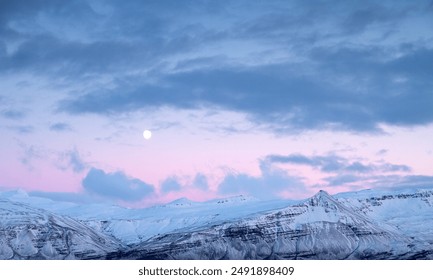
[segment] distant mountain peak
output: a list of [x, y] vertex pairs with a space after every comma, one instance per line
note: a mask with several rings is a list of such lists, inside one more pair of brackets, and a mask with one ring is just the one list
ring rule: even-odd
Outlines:
[[323, 190], [320, 190], [320, 191], [310, 198], [306, 200], [306, 203], [311, 206], [320, 206], [329, 207], [330, 205], [341, 204], [336, 200], [334, 199], [330, 194]]
[[27, 198], [29, 197], [28, 193], [24, 190], [19, 188], [19, 189], [12, 190], [0, 192], [0, 197], [8, 199], [13, 198]]
[[212, 200], [210, 201], [218, 204], [231, 203], [241, 203], [254, 201], [258, 201], [258, 199], [252, 196], [244, 195], [236, 195], [238, 196], [227, 197], [214, 200]]
[[183, 197], [178, 199], [177, 199], [165, 205], [167, 207], [184, 207], [193, 205], [195, 202], [188, 199], [189, 198]]
[[319, 192], [315, 195], [318, 196], [324, 196], [331, 197], [331, 195], [327, 192], [324, 190], [319, 190]]

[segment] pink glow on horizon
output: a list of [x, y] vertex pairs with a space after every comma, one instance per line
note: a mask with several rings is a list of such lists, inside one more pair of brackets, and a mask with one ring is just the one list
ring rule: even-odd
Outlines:
[[[385, 127], [388, 134], [372, 136], [357, 135], [341, 132], [309, 132], [296, 136], [276, 137], [265, 132], [245, 133], [223, 136], [218, 133], [214, 135], [207, 131], [202, 134], [187, 130], [171, 129], [156, 131], [151, 140], [145, 141], [140, 133], [133, 134], [132, 139], [122, 135], [117, 141], [105, 141], [92, 139], [97, 135], [103, 135], [103, 132], [93, 131], [93, 135], [89, 135], [90, 127], [85, 127], [86, 132], [76, 132], [84, 137], [75, 140], [66, 134], [44, 140], [40, 134], [30, 135], [26, 146], [11, 136], [4, 141], [13, 148], [1, 150], [10, 160], [0, 162], [3, 174], [0, 180], [0, 186], [11, 188], [22, 188], [29, 191], [64, 192], [83, 193], [82, 181], [90, 168], [98, 168], [107, 173], [120, 171], [130, 178], [136, 178], [155, 187], [156, 195], [135, 204], [152, 205], [156, 203], [165, 203], [183, 197], [198, 201], [203, 201], [219, 197], [218, 187], [227, 174], [246, 174], [252, 177], [262, 177], [260, 165], [267, 155], [280, 155], [301, 154], [307, 156], [319, 156], [336, 155], [367, 164], [389, 163], [394, 164], [406, 164], [413, 168], [413, 173], [394, 172], [393, 175], [423, 174], [427, 176], [433, 174], [433, 154], [430, 140], [433, 136], [433, 125], [417, 128], [412, 131], [399, 128]], [[279, 194], [286, 199], [305, 198], [315, 193], [320, 189], [333, 193], [371, 187], [374, 183], [365, 179], [357, 185], [348, 183], [340, 186], [325, 187], [327, 183], [324, 179], [338, 174], [321, 172], [319, 169], [304, 165], [284, 164], [272, 164], [273, 168], [284, 170], [290, 176], [302, 178], [306, 190], [284, 191]], [[74, 173], [70, 166], [65, 166], [65, 162], [57, 162], [60, 153], [74, 149], [75, 146], [86, 167], [81, 173]], [[180, 178], [184, 187], [181, 191], [165, 194], [160, 193], [160, 184], [167, 178], [172, 176]], [[197, 173], [207, 176], [210, 191], [206, 192], [189, 187]], [[39, 143], [35, 147], [36, 154], [26, 166], [20, 160], [25, 158], [25, 149], [32, 147], [32, 143]], [[381, 149], [386, 149], [386, 153], [378, 154]]]
[[[40, 169], [37, 171], [21, 171], [17, 169], [3, 177], [0, 183], [1, 186], [6, 186], [10, 189], [17, 188], [27, 191], [57, 192], [63, 192], [80, 193], [82, 189], [81, 183], [82, 179], [82, 175], [70, 174], [64, 174], [67, 173], [59, 170], [44, 169]], [[24, 177], [23, 174], [27, 174]]]

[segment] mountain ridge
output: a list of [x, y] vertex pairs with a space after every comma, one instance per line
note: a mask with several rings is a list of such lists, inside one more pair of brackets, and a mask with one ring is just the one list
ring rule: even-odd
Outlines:
[[[421, 188], [401, 191], [367, 191], [332, 195], [322, 190], [311, 197], [300, 201], [263, 201], [242, 197], [212, 200], [208, 202], [194, 202], [183, 199], [171, 202], [171, 206], [142, 209], [111, 208], [107, 215], [98, 214], [88, 215], [86, 209], [92, 210], [104, 208], [91, 206], [66, 208], [51, 206], [60, 213], [54, 213], [34, 206], [34, 201], [27, 195], [30, 204], [25, 204], [26, 196], [21, 192], [15, 196], [10, 193], [0, 197], [0, 259], [37, 259], [41, 258], [56, 259], [72, 258], [85, 259], [433, 259], [433, 200], [433, 188]], [[66, 236], [73, 236], [74, 244], [68, 244]], [[42, 235], [47, 231], [58, 232], [53, 236]], [[14, 215], [5, 215], [15, 209]], [[19, 244], [27, 245], [19, 249]], [[14, 197], [20, 202], [13, 202]]]

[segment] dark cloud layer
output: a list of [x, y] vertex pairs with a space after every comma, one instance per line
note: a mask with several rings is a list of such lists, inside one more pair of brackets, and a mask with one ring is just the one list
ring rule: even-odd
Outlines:
[[99, 114], [122, 113], [163, 106], [185, 109], [210, 106], [246, 113], [254, 122], [267, 124], [277, 132], [292, 132], [315, 129], [335, 129], [368, 132], [379, 132], [381, 124], [404, 126], [426, 125], [433, 122], [433, 71], [433, 30], [426, 28], [433, 24], [433, 14], [430, 1], [334, 1], [330, 3], [321, 1], [132, 1], [121, 3], [117, 1], [1, 1], [0, 7], [0, 73], [28, 73], [68, 81], [71, 85], [100, 78], [107, 82], [96, 90], [89, 88], [63, 99], [58, 105], [58, 110], [73, 114], [92, 113]]
[[120, 172], [111, 173], [107, 173], [100, 169], [92, 168], [82, 182], [84, 189], [90, 193], [113, 199], [118, 199], [126, 201], [139, 201], [146, 197], [153, 194], [154, 190], [153, 186], [139, 180], [127, 177], [124, 173]]
[[[427, 61], [433, 61], [433, 51], [418, 50], [409, 55], [417, 58], [402, 57], [398, 59], [406, 62], [393, 61], [386, 63], [376, 61], [368, 63], [363, 70], [356, 60], [369, 54], [354, 52], [343, 57], [330, 57], [322, 62], [323, 72], [330, 76], [346, 76], [352, 83], [344, 88], [328, 83], [328, 77], [316, 73], [308, 75], [295, 73], [297, 65], [285, 64], [247, 68], [224, 68], [216, 70], [200, 70], [179, 74], [164, 75], [160, 86], [137, 82], [123, 83], [113, 90], [88, 93], [78, 98], [64, 101], [59, 109], [73, 113], [96, 113], [125, 112], [142, 108], [166, 105], [178, 108], [195, 108], [208, 105], [246, 113], [255, 120], [293, 129], [313, 129], [328, 128], [347, 129], [359, 131], [376, 131], [380, 123], [409, 126], [425, 124], [433, 122], [433, 95], [430, 90], [433, 86], [431, 70], [433, 65], [422, 65]], [[403, 84], [397, 84], [393, 81], [400, 75], [407, 77]], [[358, 93], [354, 88], [359, 83], [366, 88]], [[414, 67], [413, 71], [400, 69], [400, 62], [409, 68]]]

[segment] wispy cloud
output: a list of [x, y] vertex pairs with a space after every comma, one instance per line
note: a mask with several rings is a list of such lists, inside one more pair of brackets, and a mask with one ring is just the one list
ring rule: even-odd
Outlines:
[[364, 175], [342, 174], [337, 174], [339, 175], [331, 176], [324, 179], [329, 184], [328, 187], [342, 186], [346, 186], [350, 189], [360, 189], [368, 187], [369, 188], [416, 188], [429, 187], [433, 185], [433, 176], [419, 175], [409, 175], [387, 174], [372, 174], [369, 176]]
[[[407, 180], [415, 182], [417, 176], [413, 174], [412, 167], [401, 164], [393, 164], [382, 160], [373, 162], [357, 158], [344, 157], [333, 154], [308, 156], [301, 154], [291, 154], [287, 155], [270, 155], [265, 157], [264, 161], [272, 165], [277, 164], [281, 164], [289, 169], [299, 166], [309, 166], [320, 180], [320, 184], [321, 188], [342, 188], [348, 190], [355, 190], [365, 188], [400, 186]], [[417, 180], [418, 184], [421, 181]]]
[[49, 128], [52, 131], [60, 132], [67, 131], [71, 131], [72, 129], [70, 125], [66, 123], [60, 122], [52, 124], [51, 124]]
[[[4, 117], [5, 118], [13, 120], [20, 120], [24, 118], [25, 116], [25, 112], [16, 110], [4, 110], [0, 112], [0, 115]], [[0, 100], [1, 102], [1, 98]]]
[[303, 165], [310, 166], [323, 172], [340, 172], [363, 173], [380, 172], [384, 173], [391, 172], [410, 172], [411, 168], [406, 165], [399, 165], [388, 163], [363, 163], [356, 160], [352, 160], [335, 155], [315, 156], [307, 156], [300, 154], [291, 154], [289, 155], [270, 155], [266, 157], [266, 160], [272, 163], [285, 163], [297, 165]]
[[29, 134], [34, 132], [34, 127], [31, 125], [13, 125], [11, 126], [7, 126], [7, 128], [13, 131], [14, 131], [19, 134]]
[[31, 170], [33, 170], [33, 164], [34, 160], [39, 160], [44, 158], [44, 152], [34, 145], [27, 145], [24, 143], [18, 140], [18, 144], [21, 150], [22, 154], [19, 159], [20, 162], [24, 165]]
[[75, 173], [80, 173], [87, 169], [89, 166], [82, 158], [82, 157], [76, 147], [72, 149], [59, 153], [58, 158], [56, 162], [58, 166], [62, 169], [66, 170], [67, 169], [71, 169]]

